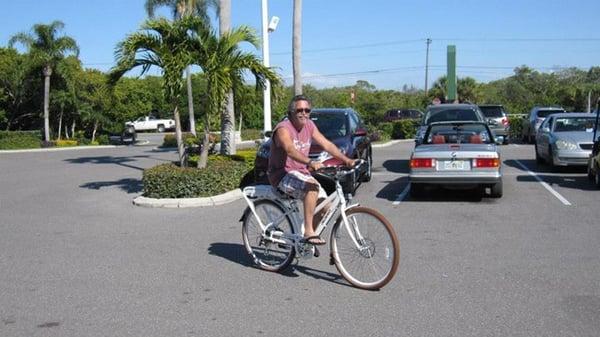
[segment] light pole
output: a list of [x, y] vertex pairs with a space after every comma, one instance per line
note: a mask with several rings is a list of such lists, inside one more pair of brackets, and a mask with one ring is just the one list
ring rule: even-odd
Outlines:
[[[269, 38], [268, 34], [276, 29], [279, 19], [278, 17], [274, 16], [269, 23], [268, 18], [268, 0], [262, 0], [262, 45], [263, 63], [265, 67], [270, 67], [269, 52]], [[263, 95], [264, 121], [264, 132], [271, 131], [271, 87], [269, 79], [265, 80], [265, 87]]]

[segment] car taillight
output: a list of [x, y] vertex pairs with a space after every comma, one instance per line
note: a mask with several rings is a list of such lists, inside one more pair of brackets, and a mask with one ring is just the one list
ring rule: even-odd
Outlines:
[[475, 159], [474, 160], [473, 167], [476, 168], [489, 168], [498, 167], [501, 161], [497, 158], [477, 158]]
[[504, 126], [508, 126], [509, 122], [507, 118], [506, 117], [502, 119], [502, 123]]
[[410, 160], [410, 167], [413, 168], [433, 168], [435, 165], [435, 159], [429, 158], [414, 158]]

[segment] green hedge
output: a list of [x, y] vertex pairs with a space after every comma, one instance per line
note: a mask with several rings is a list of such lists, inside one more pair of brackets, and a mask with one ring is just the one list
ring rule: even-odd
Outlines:
[[249, 150], [247, 151], [238, 151], [238, 154], [231, 156], [223, 156], [219, 155], [209, 156], [208, 166], [204, 169], [190, 168], [182, 168], [174, 164], [164, 164], [145, 170], [143, 174], [143, 195], [147, 197], [156, 198], [180, 198], [203, 197], [214, 196], [237, 188], [241, 179], [248, 170], [252, 168], [256, 150]]
[[41, 131], [0, 131], [0, 150], [20, 149], [39, 148], [41, 147]]
[[395, 121], [391, 124], [393, 124], [392, 134], [391, 135], [392, 139], [410, 139], [414, 138], [417, 129], [419, 125], [420, 121], [416, 119], [404, 119], [402, 120]]
[[369, 128], [371, 133], [371, 139], [374, 141], [386, 141], [392, 139], [409, 139], [414, 138], [417, 129], [419, 125], [419, 120], [411, 119], [404, 120], [400, 120], [392, 122], [383, 122]]
[[519, 116], [512, 116], [510, 115], [508, 116], [510, 128], [509, 131], [509, 136], [512, 142], [513, 141], [520, 140], [522, 137], [522, 132], [523, 126], [526, 120], [523, 118]]

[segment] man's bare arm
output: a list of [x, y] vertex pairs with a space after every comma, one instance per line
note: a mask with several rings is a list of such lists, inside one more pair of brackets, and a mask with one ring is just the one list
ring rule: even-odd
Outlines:
[[312, 136], [313, 140], [322, 147], [327, 152], [337, 159], [342, 161], [346, 166], [350, 167], [354, 166], [355, 160], [349, 158], [340, 151], [337, 146], [331, 142], [324, 136], [322, 134], [318, 129], [315, 129]]

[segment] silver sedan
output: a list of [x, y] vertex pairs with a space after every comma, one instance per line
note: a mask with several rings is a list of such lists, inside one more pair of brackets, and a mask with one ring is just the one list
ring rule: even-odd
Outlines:
[[595, 114], [585, 113], [558, 113], [548, 116], [541, 125], [536, 135], [535, 150], [536, 159], [537, 163], [547, 162], [551, 166], [586, 166], [593, 146], [593, 127], [595, 119]]
[[490, 187], [490, 197], [499, 198], [503, 195], [502, 181], [501, 158], [492, 133], [487, 124], [483, 122], [442, 122], [430, 124], [425, 133], [423, 143], [415, 147], [410, 159], [410, 172], [409, 177], [411, 185], [410, 192], [412, 196], [422, 196], [429, 185], [443, 186], [449, 188], [474, 188], [478, 187], [482, 189]]

